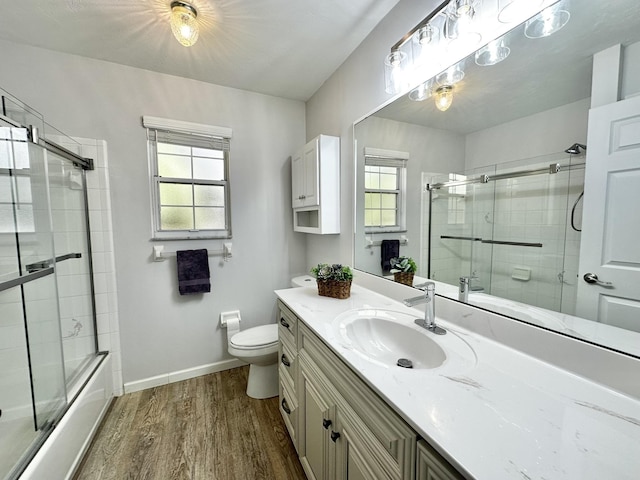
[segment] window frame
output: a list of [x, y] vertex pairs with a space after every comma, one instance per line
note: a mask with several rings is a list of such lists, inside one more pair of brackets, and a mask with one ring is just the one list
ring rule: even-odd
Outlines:
[[[152, 219], [152, 240], [222, 239], [232, 239], [231, 216], [230, 156], [230, 147], [231, 129], [223, 127], [216, 127], [144, 116], [143, 124], [147, 129], [147, 141], [150, 179]], [[205, 185], [223, 186], [224, 190], [224, 213], [225, 229], [189, 230], [162, 230], [161, 225], [161, 216], [160, 189], [161, 184], [179, 184], [192, 186]], [[224, 173], [224, 180], [214, 180], [195, 178], [189, 178], [163, 177], [159, 175], [158, 143], [171, 144], [185, 146], [192, 148], [206, 148], [223, 152], [222, 158]], [[192, 202], [189, 206], [195, 214], [196, 204], [192, 195]], [[203, 146], [203, 143], [210, 143], [214, 146]], [[189, 158], [193, 162], [193, 150]]]
[[377, 233], [406, 232], [406, 227], [407, 167], [408, 155], [403, 152], [389, 152], [377, 149], [373, 149], [365, 148], [364, 163], [364, 174], [366, 175], [366, 166], [392, 167], [397, 169], [397, 189], [376, 189], [366, 188], [366, 180], [364, 187], [364, 210], [366, 218], [366, 197], [367, 193], [396, 193], [396, 225], [390, 226], [369, 226], [365, 225], [364, 229], [365, 233]]

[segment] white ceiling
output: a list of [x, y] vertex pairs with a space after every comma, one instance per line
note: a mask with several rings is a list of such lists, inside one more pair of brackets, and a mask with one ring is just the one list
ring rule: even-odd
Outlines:
[[15, 42], [175, 75], [231, 87], [292, 99], [307, 100], [342, 63], [399, 0], [194, 0], [190, 1], [197, 10], [201, 28], [199, 41], [190, 48], [181, 46], [173, 37], [169, 26], [170, 0], [16, 0], [10, 3], [4, 0], [0, 10], [0, 38]]

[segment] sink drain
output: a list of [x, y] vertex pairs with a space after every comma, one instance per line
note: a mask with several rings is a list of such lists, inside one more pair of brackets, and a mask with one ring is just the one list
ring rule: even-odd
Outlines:
[[413, 368], [413, 364], [411, 360], [405, 358], [401, 358], [397, 360], [397, 366], [404, 368], [409, 368], [409, 369]]

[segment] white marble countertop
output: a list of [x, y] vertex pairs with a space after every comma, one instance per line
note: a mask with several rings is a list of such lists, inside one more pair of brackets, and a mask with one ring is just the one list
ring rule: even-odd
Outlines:
[[[334, 319], [347, 310], [364, 308], [385, 309], [423, 315], [419, 310], [409, 309], [400, 303], [354, 284], [349, 299], [341, 300], [318, 296], [315, 286], [275, 291], [277, 296], [286, 304], [408, 423], [456, 466], [473, 478], [491, 480], [510, 479], [540, 480], [563, 479], [640, 479], [640, 401], [526, 355], [438, 318], [438, 323], [449, 331], [448, 335], [430, 337], [452, 355], [442, 366], [434, 369], [411, 370], [374, 363], [355, 352], [336, 331]], [[470, 357], [461, 344], [467, 344], [476, 355]]]

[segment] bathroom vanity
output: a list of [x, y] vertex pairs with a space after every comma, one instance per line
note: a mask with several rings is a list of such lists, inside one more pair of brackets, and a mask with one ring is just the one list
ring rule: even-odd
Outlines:
[[[436, 337], [412, 322], [423, 313], [354, 283], [350, 299], [340, 300], [319, 296], [313, 286], [276, 291], [279, 309], [280, 410], [308, 478], [388, 479], [557, 479], [636, 478], [640, 468], [640, 401], [522, 353], [456, 325], [455, 321], [437, 317], [437, 323], [448, 331], [446, 335]], [[397, 365], [399, 359], [409, 360], [414, 368], [403, 368]]]

